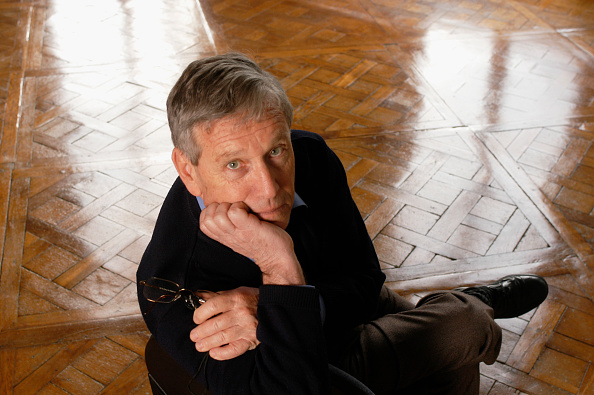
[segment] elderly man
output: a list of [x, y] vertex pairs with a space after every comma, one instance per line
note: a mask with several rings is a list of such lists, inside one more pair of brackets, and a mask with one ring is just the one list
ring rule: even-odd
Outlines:
[[[537, 276], [508, 276], [491, 285], [433, 293], [414, 306], [383, 286], [384, 277], [363, 221], [352, 199], [341, 162], [318, 135], [308, 132], [291, 130], [292, 108], [279, 82], [241, 54], [228, 54], [195, 61], [186, 68], [169, 95], [167, 109], [174, 147], [172, 159], [179, 176], [166, 198], [150, 242], [138, 269], [139, 300], [148, 328], [165, 351], [183, 368], [180, 377], [192, 375], [213, 393], [302, 394], [329, 394], [328, 363], [334, 364], [362, 381], [377, 394], [412, 393], [479, 393], [479, 362], [494, 363], [501, 345], [501, 330], [493, 319], [518, 316], [538, 306], [549, 292], [545, 281]], [[149, 296], [165, 289], [150, 282], [153, 277], [171, 281], [188, 290], [196, 291], [196, 299], [183, 290], [189, 302], [201, 302], [189, 309], [173, 295]], [[150, 286], [148, 298], [159, 303], [149, 301], [142, 289]]]

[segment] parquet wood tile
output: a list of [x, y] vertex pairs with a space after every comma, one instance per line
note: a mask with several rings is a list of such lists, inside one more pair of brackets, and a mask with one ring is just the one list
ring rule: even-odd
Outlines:
[[417, 86], [411, 85], [412, 76], [393, 59], [388, 50], [376, 51], [355, 50], [339, 53], [327, 52], [322, 55], [289, 57], [283, 59], [267, 58], [261, 64], [281, 81], [296, 109], [295, 127], [310, 130], [318, 130], [325, 137], [339, 137], [380, 132], [386, 130], [459, 126], [459, 123], [438, 96], [424, 85]]
[[352, 193], [374, 243], [390, 287], [413, 301], [434, 290], [488, 282], [510, 273], [537, 273], [546, 277], [551, 287], [549, 299], [537, 310], [511, 320], [499, 320], [505, 335], [497, 364], [481, 367], [481, 394], [589, 394], [594, 392], [594, 147], [594, 6], [586, 0], [503, 0], [451, 1], [417, 0], [299, 1], [208, 0], [202, 1], [136, 0], [123, 3], [55, 0], [28, 1], [0, 0], [0, 394], [44, 394], [151, 393], [142, 354], [149, 335], [136, 305], [135, 272], [163, 200], [176, 174], [170, 162], [171, 146], [164, 105], [168, 91], [185, 65], [198, 57], [231, 50], [245, 51], [282, 82], [296, 110], [294, 126], [320, 133], [343, 162]]
[[[575, 46], [559, 35], [542, 34], [538, 36], [542, 41], [537, 40], [532, 36], [517, 35], [509, 38], [496, 35], [487, 40], [468, 38], [457, 40], [445, 40], [441, 37], [427, 40], [430, 48], [433, 44], [435, 49], [429, 50], [430, 58], [422, 53], [416, 54], [415, 44], [390, 47], [392, 51], [404, 51], [404, 56], [410, 56], [431, 85], [466, 125], [482, 125], [497, 124], [500, 129], [506, 124], [520, 124], [525, 127], [546, 124], [555, 124], [559, 121], [593, 114], [590, 86], [587, 82], [594, 71], [590, 56], [575, 50]], [[486, 68], [486, 59], [492, 59]], [[425, 46], [421, 51], [428, 51]]]

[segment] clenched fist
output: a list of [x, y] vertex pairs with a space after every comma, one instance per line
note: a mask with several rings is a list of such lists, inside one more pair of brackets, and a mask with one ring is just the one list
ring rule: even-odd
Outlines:
[[249, 211], [248, 206], [242, 202], [236, 203], [212, 203], [202, 211], [200, 218], [200, 228], [207, 236], [230, 248], [238, 253], [254, 260], [262, 272], [264, 284], [295, 285], [305, 284], [303, 273], [300, 265], [294, 252], [292, 239], [284, 230], [277, 226], [261, 220]]

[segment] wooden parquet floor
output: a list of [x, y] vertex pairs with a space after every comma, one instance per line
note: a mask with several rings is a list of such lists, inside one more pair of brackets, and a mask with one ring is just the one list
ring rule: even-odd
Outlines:
[[374, 242], [390, 287], [414, 300], [432, 290], [488, 282], [507, 274], [531, 272], [546, 276], [551, 288], [550, 297], [539, 309], [516, 319], [501, 320], [505, 342], [497, 363], [482, 367], [481, 394], [594, 394], [594, 3], [588, 0], [267, 0], [130, 0], [126, 1], [0, 0], [0, 305], [0, 394], [150, 394], [142, 352], [149, 337], [135, 302], [135, 271], [164, 197], [176, 174], [169, 158], [171, 149], [164, 107], [165, 97], [183, 67], [195, 58], [233, 49], [248, 53], [280, 79], [296, 109], [295, 126], [321, 133], [343, 161], [352, 191]]

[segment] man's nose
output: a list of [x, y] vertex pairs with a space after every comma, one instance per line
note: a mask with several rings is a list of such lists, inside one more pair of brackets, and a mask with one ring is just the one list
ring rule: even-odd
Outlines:
[[256, 177], [254, 186], [261, 198], [270, 198], [275, 197], [279, 189], [279, 185], [276, 179], [274, 170], [270, 168], [267, 164], [261, 164], [256, 170]]

